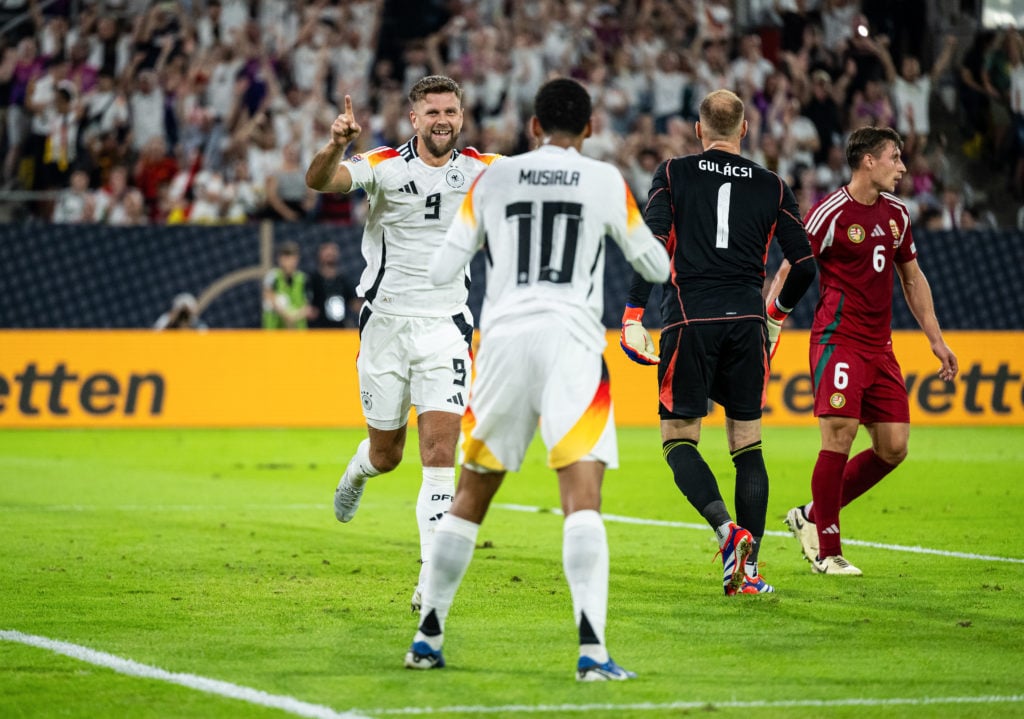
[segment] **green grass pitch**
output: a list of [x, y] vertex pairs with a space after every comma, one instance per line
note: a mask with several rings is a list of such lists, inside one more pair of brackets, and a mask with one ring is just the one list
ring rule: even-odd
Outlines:
[[[344, 430], [104, 431], [0, 432], [0, 717], [288, 717], [295, 716], [568, 717], [759, 716], [770, 717], [1024, 717], [1024, 551], [1016, 536], [1023, 522], [1024, 428], [913, 428], [909, 460], [842, 515], [847, 557], [865, 572], [863, 579], [815, 576], [781, 522], [788, 508], [809, 498], [809, 476], [819, 446], [816, 429], [765, 429], [765, 453], [772, 484], [761, 571], [779, 590], [772, 596], [724, 598], [712, 534], [676, 489], [661, 458], [657, 429], [620, 429], [621, 468], [606, 476], [604, 502], [611, 553], [608, 644], [615, 659], [641, 676], [634, 682], [582, 685], [572, 680], [576, 651], [570, 600], [561, 569], [561, 520], [557, 513], [557, 485], [536, 439], [523, 471], [509, 475], [480, 534], [478, 549], [448, 620], [444, 671], [410, 672], [401, 663], [417, 623], [407, 604], [418, 572], [414, 505], [420, 476], [415, 453], [393, 474], [372, 480], [353, 523], [337, 524], [329, 504], [337, 478], [363, 432]], [[252, 690], [237, 698], [154, 677], [130, 675], [21, 641], [25, 636], [46, 638], [164, 671]], [[708, 428], [700, 444], [732, 508], [732, 471], [722, 430]]]

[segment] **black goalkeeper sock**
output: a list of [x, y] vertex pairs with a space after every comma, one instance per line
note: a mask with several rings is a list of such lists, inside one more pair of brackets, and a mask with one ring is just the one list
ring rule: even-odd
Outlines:
[[769, 480], [763, 457], [761, 441], [757, 441], [745, 447], [740, 448], [731, 453], [736, 472], [735, 495], [737, 522], [751, 533], [755, 541], [753, 550], [747, 561], [756, 563], [760, 545], [760, 541], [764, 534], [768, 501]]
[[716, 478], [698, 451], [696, 441], [684, 440], [670, 440], [663, 443], [663, 456], [672, 470], [676, 485], [692, 505], [708, 522], [713, 529], [731, 521], [718, 487]]

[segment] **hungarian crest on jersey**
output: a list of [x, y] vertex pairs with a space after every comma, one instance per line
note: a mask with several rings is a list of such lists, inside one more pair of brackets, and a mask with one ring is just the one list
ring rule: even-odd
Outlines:
[[895, 240], [898, 242], [900, 238], [900, 234], [898, 226], [894, 219], [889, 219], [889, 226]]

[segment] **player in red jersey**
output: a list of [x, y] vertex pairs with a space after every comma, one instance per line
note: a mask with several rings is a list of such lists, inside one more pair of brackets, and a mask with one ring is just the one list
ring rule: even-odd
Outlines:
[[[945, 342], [935, 313], [931, 289], [918, 264], [907, 207], [891, 193], [907, 169], [901, 159], [902, 138], [890, 128], [864, 127], [852, 132], [847, 144], [847, 159], [853, 175], [850, 182], [819, 201], [807, 214], [804, 222], [819, 267], [820, 293], [810, 339], [810, 367], [815, 393], [814, 414], [820, 419], [821, 447], [811, 479], [812, 503], [789, 510], [786, 521], [816, 573], [859, 575], [863, 573], [842, 556], [839, 514], [842, 508], [874, 486], [906, 457], [909, 432], [909, 400], [902, 373], [892, 349], [891, 330], [894, 271], [899, 275], [907, 304], [941, 363], [938, 377], [951, 382], [958, 372], [957, 358]], [[850, 459], [849, 453], [861, 423], [867, 429], [873, 446]], [[784, 261], [768, 295], [770, 305], [789, 269]]]

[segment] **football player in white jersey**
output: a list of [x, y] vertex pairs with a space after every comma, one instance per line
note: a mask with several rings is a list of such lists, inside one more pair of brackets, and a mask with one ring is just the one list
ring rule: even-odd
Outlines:
[[[455, 149], [463, 123], [462, 88], [450, 78], [430, 75], [416, 83], [409, 93], [411, 122], [416, 135], [398, 149], [383, 146], [344, 160], [346, 148], [362, 131], [354, 116], [350, 95], [345, 97], [344, 110], [332, 123], [332, 138], [313, 158], [305, 176], [308, 186], [324, 193], [365, 189], [370, 202], [361, 249], [367, 265], [356, 292], [366, 300], [359, 318], [360, 346], [357, 362], [362, 405], [369, 436], [359, 446], [338, 483], [334, 501], [336, 518], [348, 523], [356, 513], [367, 479], [393, 470], [402, 460], [410, 405], [416, 406], [423, 479], [416, 506], [422, 562], [428, 561], [434, 528], [452, 503], [455, 453], [471, 377], [472, 316], [467, 306], [469, 280], [468, 267], [439, 287], [428, 280], [427, 265], [434, 249], [440, 246], [458, 207], [474, 179], [498, 155], [482, 154], [472, 148]], [[418, 611], [422, 584], [419, 580], [411, 603]]]
[[579, 148], [590, 133], [591, 101], [586, 89], [572, 79], [551, 79], [538, 92], [530, 128], [539, 149], [492, 165], [475, 183], [430, 265], [430, 278], [442, 287], [459, 275], [477, 250], [486, 248], [487, 276], [476, 377], [463, 423], [462, 467], [454, 503], [437, 528], [423, 592], [420, 626], [404, 663], [415, 670], [442, 667], [443, 629], [454, 595], [471, 560], [480, 524], [507, 471], [517, 471], [539, 422], [550, 465], [557, 473], [564, 516], [563, 561], [579, 635], [579, 657], [575, 674], [580, 681], [626, 680], [635, 676], [612, 661], [604, 644], [609, 566], [607, 539], [599, 510], [604, 469], [617, 467], [617, 449], [608, 375], [602, 355], [607, 336], [601, 322], [606, 236], [618, 244], [631, 265], [653, 282], [667, 281], [670, 266], [665, 248], [651, 235], [620, 172], [613, 165], [582, 156]]

